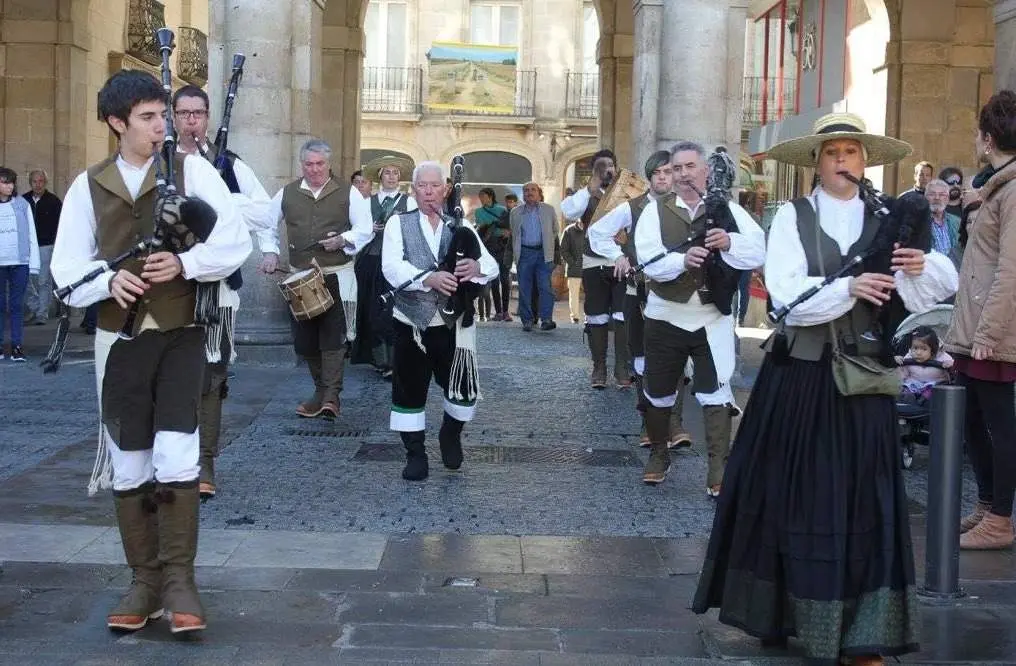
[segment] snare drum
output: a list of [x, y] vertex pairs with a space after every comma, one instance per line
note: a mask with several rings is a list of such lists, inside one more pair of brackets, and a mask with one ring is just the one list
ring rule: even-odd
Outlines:
[[290, 308], [293, 317], [298, 321], [305, 321], [321, 315], [334, 305], [334, 298], [325, 283], [324, 275], [317, 266], [294, 273], [278, 285]]

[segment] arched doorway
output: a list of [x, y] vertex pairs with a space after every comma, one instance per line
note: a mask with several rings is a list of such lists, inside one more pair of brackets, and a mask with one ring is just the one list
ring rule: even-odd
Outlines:
[[533, 179], [533, 166], [529, 159], [518, 154], [502, 151], [474, 151], [462, 154], [466, 165], [463, 186], [463, 194], [464, 208], [467, 215], [478, 206], [478, 194], [481, 188], [488, 187], [493, 188], [499, 202], [510, 192], [521, 198], [522, 185]]

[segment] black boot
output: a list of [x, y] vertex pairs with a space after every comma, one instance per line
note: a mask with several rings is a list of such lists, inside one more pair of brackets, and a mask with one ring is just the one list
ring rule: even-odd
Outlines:
[[420, 481], [426, 479], [429, 473], [428, 462], [425, 447], [425, 431], [414, 431], [412, 432], [401, 432], [400, 435], [406, 451], [407, 462], [402, 474], [403, 479], [411, 481]]
[[445, 412], [439, 435], [439, 441], [442, 460], [445, 467], [450, 470], [457, 470], [461, 467], [463, 460], [463, 453], [461, 441], [461, 433], [465, 422], [455, 419]]

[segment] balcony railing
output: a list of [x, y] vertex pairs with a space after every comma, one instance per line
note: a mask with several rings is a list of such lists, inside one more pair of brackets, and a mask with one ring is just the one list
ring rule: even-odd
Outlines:
[[743, 117], [742, 128], [746, 130], [788, 117], [795, 113], [796, 88], [797, 78], [786, 78], [782, 79], [757, 77], [745, 77], [743, 89]]
[[364, 67], [361, 89], [361, 110], [366, 113], [416, 114], [422, 113], [422, 87], [423, 83], [422, 68], [374, 67]]
[[165, 12], [163, 3], [153, 0], [130, 0], [128, 10], [127, 53], [151, 65], [160, 65], [161, 57], [155, 35], [155, 31], [165, 26]]
[[203, 87], [207, 81], [208, 75], [208, 55], [207, 36], [201, 30], [191, 27], [179, 27], [178, 40], [178, 75], [192, 84]]
[[599, 73], [568, 73], [566, 80], [566, 117], [573, 118], [594, 119], [598, 118], [599, 110]]

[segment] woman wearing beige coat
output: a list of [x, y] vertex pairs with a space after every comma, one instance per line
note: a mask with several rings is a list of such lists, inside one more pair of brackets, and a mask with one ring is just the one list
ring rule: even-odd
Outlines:
[[1016, 407], [1013, 400], [1016, 381], [1016, 205], [1016, 99], [1016, 93], [1005, 89], [992, 97], [980, 112], [976, 147], [979, 157], [990, 165], [973, 180], [983, 201], [975, 221], [968, 230], [968, 240], [963, 256], [952, 324], [946, 338], [945, 349], [954, 355], [959, 382], [966, 387], [966, 443], [978, 485], [978, 502], [973, 512], [962, 520], [960, 548], [977, 550], [1010, 548], [1014, 540], [1012, 517], [1016, 478]]

